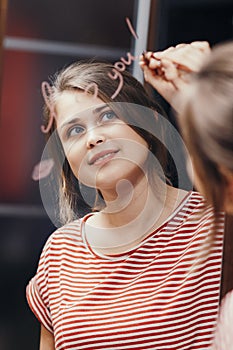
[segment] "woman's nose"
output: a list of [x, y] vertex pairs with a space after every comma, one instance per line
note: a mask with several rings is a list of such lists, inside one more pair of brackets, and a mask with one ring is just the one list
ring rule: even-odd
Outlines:
[[105, 137], [104, 136], [100, 131], [98, 128], [93, 128], [93, 129], [88, 131], [87, 138], [87, 148], [92, 148], [99, 144], [103, 143], [105, 141]]

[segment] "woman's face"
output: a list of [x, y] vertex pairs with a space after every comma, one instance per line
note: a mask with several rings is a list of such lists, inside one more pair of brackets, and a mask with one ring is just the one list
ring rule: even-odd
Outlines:
[[142, 178], [144, 166], [148, 156], [148, 147], [146, 141], [116, 115], [113, 110], [100, 99], [82, 92], [64, 91], [56, 104], [56, 111], [57, 115], [56, 119], [58, 131], [67, 159], [74, 174], [80, 182], [88, 186], [98, 188], [104, 195], [104, 191], [114, 191], [118, 181], [125, 179], [131, 182], [133, 185]]

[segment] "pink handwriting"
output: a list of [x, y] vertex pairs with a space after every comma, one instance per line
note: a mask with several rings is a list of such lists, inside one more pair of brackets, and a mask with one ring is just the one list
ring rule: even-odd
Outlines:
[[[121, 90], [123, 86], [123, 77], [121, 73], [119, 72], [123, 72], [126, 68], [126, 65], [130, 65], [132, 61], [137, 59], [137, 57], [132, 56], [130, 52], [127, 53], [128, 58], [127, 62], [123, 57], [121, 57], [120, 61], [116, 62], [112, 71], [114, 74], [108, 73], [108, 75], [111, 79], [116, 80], [118, 77], [119, 79], [119, 84], [115, 92], [111, 97], [113, 100], [118, 95]], [[126, 17], [126, 22], [128, 26], [130, 31], [135, 38], [136, 40], [138, 37], [132, 26], [130, 21], [128, 17]]]
[[54, 106], [51, 102], [50, 98], [52, 94], [52, 88], [49, 84], [48, 82], [44, 81], [41, 85], [42, 96], [43, 96], [45, 103], [49, 110], [49, 121], [47, 126], [46, 128], [43, 124], [41, 127], [41, 131], [44, 133], [48, 133], [52, 126], [54, 120], [56, 116], [54, 110]]
[[34, 166], [32, 174], [32, 179], [35, 181], [37, 181], [48, 176], [50, 173], [54, 165], [54, 163], [53, 159], [49, 158], [50, 159], [43, 160], [39, 162], [39, 163]]
[[[119, 72], [123, 72], [126, 68], [126, 65], [130, 65], [132, 61], [137, 59], [138, 58], [134, 56], [133, 57], [129, 51], [127, 54], [128, 58], [127, 62], [123, 57], [121, 57], [120, 61], [116, 62], [112, 71], [114, 74], [108, 73], [108, 75], [111, 79], [116, 80], [118, 77], [119, 79], [119, 84], [115, 92], [111, 97], [113, 99], [118, 95], [121, 90], [123, 86], [123, 77], [121, 73]], [[128, 17], [126, 17], [126, 22], [128, 26], [130, 31], [135, 38], [136, 39], [138, 39], [138, 37], [132, 26], [132, 25]]]
[[119, 84], [117, 89], [113, 95], [110, 97], [113, 99], [118, 95], [122, 88], [123, 84], [123, 77], [121, 73], [116, 69], [113, 68], [112, 71], [114, 74], [113, 76], [111, 73], [108, 73], [108, 75], [111, 79], [116, 80], [118, 77], [119, 79]]
[[[113, 100], [119, 94], [123, 86], [123, 77], [121, 73], [126, 69], [126, 65], [130, 66], [130, 64], [139, 57], [134, 56], [129, 52], [127, 52], [127, 60], [121, 56], [120, 61], [115, 62], [114, 67], [111, 72], [108, 73], [109, 78], [113, 80], [119, 79], [119, 83], [117, 89], [111, 97]], [[42, 133], [48, 133], [52, 126], [54, 119], [55, 121], [56, 115], [54, 110], [54, 106], [51, 102], [52, 88], [48, 82], [44, 81], [41, 86], [42, 94], [46, 105], [49, 110], [49, 120], [46, 128], [43, 124], [41, 127]], [[83, 93], [88, 93], [93, 86], [94, 92], [93, 97], [97, 98], [98, 94], [98, 86], [95, 82], [88, 84]], [[136, 40], [138, 36], [134, 30], [130, 21], [128, 17], [126, 17], [126, 22], [128, 26], [130, 31]]]
[[[128, 59], [127, 60], [121, 56], [120, 61], [115, 62], [114, 67], [112, 70], [112, 73], [108, 73], [108, 76], [113, 80], [115, 80], [119, 78], [119, 83], [117, 88], [113, 95], [112, 94], [111, 99], [115, 99], [116, 97], [120, 92], [123, 86], [123, 77], [121, 73], [122, 72], [126, 69], [126, 65], [130, 65], [132, 62], [132, 60], [135, 60], [139, 57], [133, 56], [129, 51], [127, 54]], [[126, 17], [126, 22], [128, 26], [130, 31], [135, 38], [136, 39], [138, 39], [138, 36], [134, 30], [130, 21], [128, 17]], [[94, 83], [91, 83], [86, 87], [85, 92], [86, 93], [89, 91], [90, 87], [94, 85], [95, 84], [95, 92], [94, 96], [95, 98], [98, 94], [98, 86]]]
[[114, 74], [108, 73], [108, 75], [111, 79], [116, 80], [118, 77], [119, 79], [119, 84], [115, 92], [111, 97], [113, 99], [118, 95], [121, 90], [123, 86], [123, 77], [121, 73], [122, 72], [126, 69], [126, 64], [129, 65], [131, 64], [132, 60], [136, 60], [138, 58], [133, 56], [128, 52], [127, 54], [128, 58], [127, 62], [123, 57], [121, 57], [121, 61], [119, 61], [114, 64], [114, 69], [113, 67], [112, 71]]
[[98, 86], [97, 84], [93, 82], [93, 83], [88, 84], [84, 91], [85, 94], [86, 92], [86, 95], [93, 86], [94, 88], [94, 92], [93, 97], [96, 98], [97, 98], [98, 94]]
[[137, 34], [134, 30], [130, 21], [128, 17], [126, 17], [126, 22], [128, 26], [130, 31], [136, 40], [137, 38], [138, 40], [138, 35]]
[[121, 57], [121, 61], [126, 64], [129, 65], [132, 63], [132, 60], [136, 60], [137, 58], [137, 56], [132, 56], [130, 52], [127, 53], [128, 58], [127, 62], [123, 57]]

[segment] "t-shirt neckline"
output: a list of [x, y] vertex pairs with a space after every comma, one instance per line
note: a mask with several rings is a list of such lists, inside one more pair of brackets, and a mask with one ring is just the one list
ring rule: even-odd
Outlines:
[[89, 213], [84, 216], [81, 220], [81, 229], [80, 227], [81, 235], [82, 239], [86, 249], [95, 257], [111, 261], [123, 260], [129, 256], [130, 254], [136, 250], [155, 234], [165, 227], [168, 223], [172, 223], [172, 222], [183, 209], [190, 199], [193, 193], [192, 191], [189, 191], [185, 197], [182, 200], [175, 210], [166, 219], [160, 226], [151, 232], [139, 243], [128, 251], [127, 252], [111, 255], [106, 255], [95, 251], [91, 246], [88, 241], [86, 237], [85, 224], [89, 217], [93, 216], [96, 213]]

